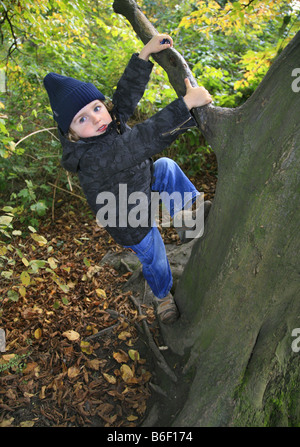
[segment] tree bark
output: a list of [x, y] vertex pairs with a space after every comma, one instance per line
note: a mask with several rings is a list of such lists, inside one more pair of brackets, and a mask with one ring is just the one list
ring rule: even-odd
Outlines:
[[[291, 426], [300, 424], [300, 352], [292, 348], [294, 328], [300, 328], [299, 222], [300, 218], [299, 182], [300, 162], [300, 93], [292, 89], [292, 70], [299, 67], [300, 57], [300, 31], [276, 60], [254, 94], [240, 108], [228, 109], [207, 106], [195, 110], [195, 116], [202, 132], [216, 154], [218, 162], [218, 182], [214, 202], [205, 229], [204, 236], [195, 243], [189, 260], [176, 290], [175, 298], [182, 315], [176, 324], [162, 330], [166, 343], [181, 360], [182, 380], [189, 384], [186, 400], [178, 405], [176, 418], [169, 417], [162, 423], [184, 426]], [[178, 95], [185, 94], [183, 80], [186, 75], [195, 83], [187, 64], [175, 49], [170, 49], [154, 57], [165, 70]], [[115, 0], [114, 10], [127, 17], [140, 38], [146, 42], [156, 31], [143, 15], [133, 0]], [[168, 400], [164, 414], [168, 415]]]

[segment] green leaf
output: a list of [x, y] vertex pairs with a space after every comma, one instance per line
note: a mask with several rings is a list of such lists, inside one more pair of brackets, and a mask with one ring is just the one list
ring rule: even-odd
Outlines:
[[24, 286], [27, 287], [30, 283], [30, 276], [28, 272], [27, 271], [23, 271], [20, 276], [21, 281]]
[[85, 257], [83, 261], [84, 261], [84, 264], [88, 267], [91, 265], [89, 260]]
[[6, 215], [2, 216], [0, 216], [0, 225], [7, 226], [12, 222], [13, 218], [13, 217]]
[[31, 234], [32, 239], [36, 241], [41, 246], [43, 246], [47, 244], [47, 242], [46, 238], [41, 235], [39, 235], [35, 233]]
[[19, 299], [19, 295], [16, 291], [12, 290], [9, 290], [7, 293], [8, 298], [12, 301], [13, 301], [17, 302]]
[[46, 211], [48, 207], [46, 205], [44, 201], [38, 201], [38, 202], [30, 206], [30, 209], [33, 211], [37, 212], [38, 215], [41, 216], [45, 215]]

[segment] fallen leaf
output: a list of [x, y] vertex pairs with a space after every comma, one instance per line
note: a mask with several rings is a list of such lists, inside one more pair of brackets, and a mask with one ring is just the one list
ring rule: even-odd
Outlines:
[[11, 425], [14, 420], [13, 416], [12, 418], [7, 419], [2, 421], [1, 423], [0, 421], [0, 427], [7, 427]]
[[34, 335], [34, 336], [37, 340], [41, 338], [42, 336], [42, 330], [43, 329], [39, 328], [35, 330]]
[[98, 371], [100, 367], [101, 363], [101, 361], [97, 359], [92, 359], [94, 360], [88, 360], [87, 362], [87, 366], [92, 369]]
[[5, 256], [5, 255], [7, 252], [7, 248], [4, 246], [0, 246], [0, 256]]
[[36, 421], [24, 421], [20, 423], [20, 427], [30, 427], [34, 426], [35, 422]]
[[130, 332], [124, 331], [122, 331], [118, 336], [118, 338], [122, 340], [126, 340], [126, 339], [131, 337], [131, 336]]
[[46, 396], [45, 395], [46, 386], [42, 386], [41, 389], [40, 393], [39, 394], [39, 398], [41, 399], [45, 399]]
[[73, 366], [69, 368], [68, 369], [68, 373], [67, 373], [69, 378], [71, 379], [79, 375], [80, 373], [80, 368], [76, 367], [77, 366]]
[[96, 289], [96, 293], [99, 298], [103, 298], [106, 299], [106, 294], [105, 290], [101, 289], [97, 288], [99, 289]]
[[103, 373], [104, 378], [111, 384], [116, 384], [116, 378], [113, 376], [106, 373]]
[[123, 364], [120, 369], [122, 379], [126, 382], [130, 381], [134, 376], [134, 374], [130, 367], [128, 365], [124, 364]]
[[34, 241], [38, 242], [39, 246], [43, 246], [47, 244], [47, 240], [42, 236], [35, 233], [31, 234], [32, 239], [34, 239]]
[[27, 273], [29, 272], [23, 271], [20, 276], [21, 281], [24, 286], [27, 287], [30, 283], [30, 275]]
[[138, 417], [133, 415], [131, 415], [127, 417], [127, 420], [130, 421], [134, 421], [138, 419]]
[[30, 398], [34, 396], [34, 394], [32, 393], [24, 392], [24, 397]]
[[127, 363], [129, 359], [128, 355], [124, 352], [114, 352], [113, 355], [114, 359], [119, 363]]
[[22, 285], [20, 286], [19, 287], [19, 294], [23, 297], [27, 296], [26, 295], [26, 288]]
[[93, 346], [89, 344], [91, 343], [85, 341], [81, 341], [80, 345], [81, 349], [81, 351], [89, 355], [93, 353]]
[[136, 361], [140, 360], [140, 356], [138, 351], [136, 350], [131, 349], [131, 350], [128, 351], [128, 354], [130, 358], [134, 361]]
[[52, 257], [49, 257], [48, 260], [48, 262], [50, 266], [50, 268], [55, 270], [57, 267], [57, 263], [56, 265], [57, 260]]
[[80, 334], [77, 332], [73, 330], [70, 330], [66, 331], [62, 334], [63, 336], [68, 338], [71, 341], [75, 341], [79, 339], [80, 338]]
[[2, 356], [2, 359], [5, 361], [9, 361], [15, 357], [15, 354], [6, 354]]
[[27, 267], [29, 266], [29, 263], [27, 259], [23, 257], [22, 260], [23, 264]]
[[33, 370], [35, 373], [35, 375], [38, 375], [39, 371], [39, 367], [37, 363], [35, 362], [30, 362], [32, 363], [28, 363], [24, 369], [22, 371], [23, 374], [30, 374]]

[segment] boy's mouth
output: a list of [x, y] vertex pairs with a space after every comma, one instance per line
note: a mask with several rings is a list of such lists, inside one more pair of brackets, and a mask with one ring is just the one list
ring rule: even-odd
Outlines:
[[98, 128], [97, 132], [102, 133], [106, 131], [107, 127], [107, 125], [103, 125]]

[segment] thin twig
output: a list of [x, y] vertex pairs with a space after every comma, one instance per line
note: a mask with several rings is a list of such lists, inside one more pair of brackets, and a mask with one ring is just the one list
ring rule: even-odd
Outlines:
[[63, 188], [59, 187], [56, 185], [50, 182], [48, 182], [48, 184], [67, 193], [81, 199], [82, 200], [86, 200], [85, 198], [81, 196], [67, 190]]
[[55, 186], [53, 191], [52, 208], [52, 219], [53, 223], [55, 219], [54, 211], [55, 205], [55, 201], [57, 186], [58, 181], [60, 177], [60, 174], [62, 173], [59, 172], [55, 182]]
[[87, 337], [85, 340], [91, 340], [96, 338], [100, 338], [101, 337], [112, 330], [116, 327], [120, 325], [120, 322], [119, 322], [115, 324], [106, 328], [105, 328], [98, 332], [92, 335]]
[[47, 131], [48, 132], [56, 139], [59, 141], [59, 139], [49, 130], [56, 130], [56, 127], [50, 127], [52, 128], [47, 128], [38, 130], [31, 133], [27, 135], [18, 141], [15, 145], [16, 148], [22, 141], [23, 141], [31, 136], [41, 132]]
[[110, 309], [106, 309], [105, 311], [110, 314], [113, 318], [120, 318], [124, 319], [124, 320], [129, 322], [130, 324], [134, 324], [136, 328], [137, 328], [139, 332], [143, 332], [140, 326], [137, 322], [133, 322], [131, 319], [120, 313], [114, 310]]

